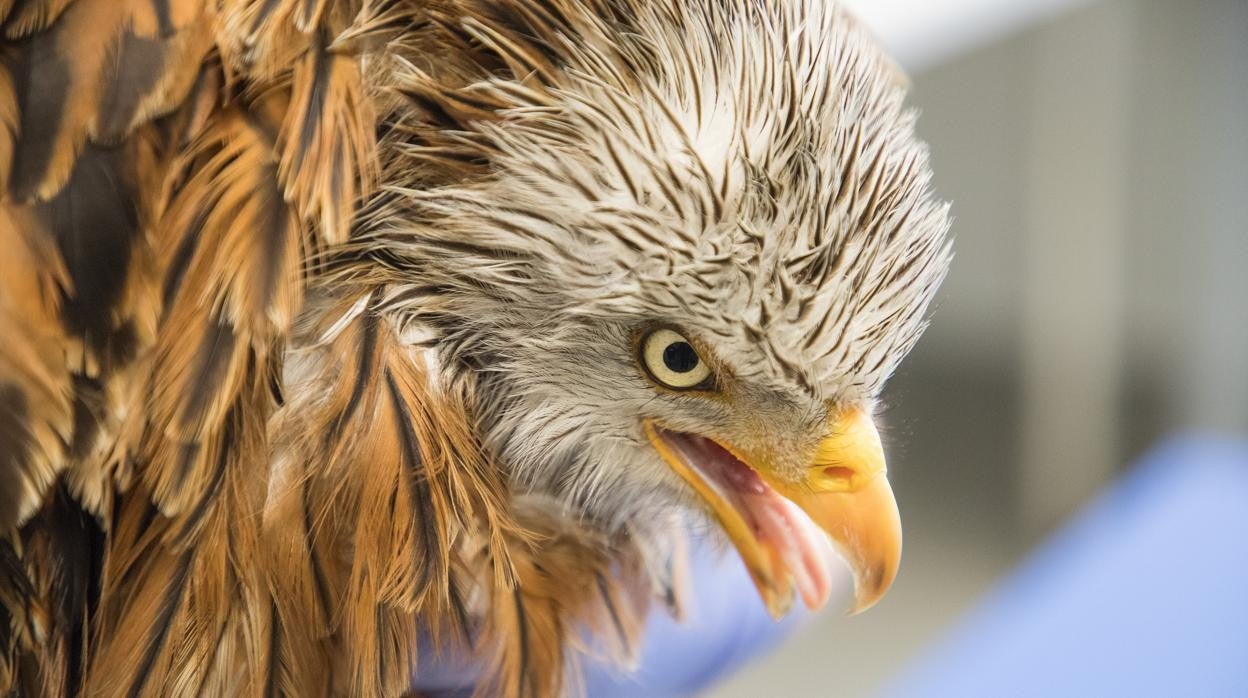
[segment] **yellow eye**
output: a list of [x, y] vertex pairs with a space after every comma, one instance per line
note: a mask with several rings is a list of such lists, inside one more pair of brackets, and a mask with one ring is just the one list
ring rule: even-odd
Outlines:
[[643, 340], [641, 350], [642, 360], [646, 369], [653, 378], [664, 386], [675, 389], [687, 389], [697, 387], [704, 383], [710, 375], [710, 368], [700, 357], [692, 345], [684, 336], [670, 329], [658, 329], [647, 335]]

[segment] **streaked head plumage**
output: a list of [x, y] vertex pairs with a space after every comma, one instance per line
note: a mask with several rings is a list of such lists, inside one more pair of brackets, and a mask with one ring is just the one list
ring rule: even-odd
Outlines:
[[[498, 55], [495, 71], [465, 73], [454, 66], [406, 65], [397, 71], [398, 103], [388, 140], [389, 167], [411, 180], [372, 214], [368, 250], [394, 280], [392, 305], [437, 336], [450, 362], [470, 366], [490, 388], [482, 419], [490, 440], [521, 483], [538, 492], [563, 495], [583, 515], [629, 526], [682, 490], [643, 438], [640, 421], [658, 418], [671, 427], [740, 443], [755, 440], [787, 445], [795, 461], [810, 456], [837, 406], [868, 404], [922, 332], [929, 302], [948, 265], [947, 207], [932, 196], [927, 151], [914, 135], [914, 114], [904, 106], [904, 82], [859, 26], [833, 2], [704, 1], [570, 0], [551, 4], [512, 0], [433, 30], [445, 41], [471, 41]], [[691, 338], [727, 386], [719, 396], [665, 390], [649, 379], [638, 359], [639, 336], [665, 326]]]

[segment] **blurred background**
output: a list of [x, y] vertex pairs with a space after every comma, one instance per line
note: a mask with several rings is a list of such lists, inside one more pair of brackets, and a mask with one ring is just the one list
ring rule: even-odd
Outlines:
[[898, 583], [880, 607], [853, 619], [825, 613], [785, 645], [710, 693], [719, 698], [754, 696], [874, 695], [931, 646], [998, 581], [1150, 447], [1176, 432], [1248, 435], [1248, 1], [1244, 0], [859, 0], [849, 2], [911, 75], [921, 136], [931, 144], [938, 193], [953, 202], [956, 258], [928, 333], [889, 387], [884, 418], [891, 473], [905, 522], [905, 555]]

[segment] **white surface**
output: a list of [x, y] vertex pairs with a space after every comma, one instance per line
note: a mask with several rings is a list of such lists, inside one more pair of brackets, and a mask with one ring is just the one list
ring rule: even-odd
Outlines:
[[894, 57], [909, 71], [917, 71], [1010, 34], [1038, 21], [1043, 21], [1071, 8], [1084, 4], [1089, 0], [842, 0], [845, 4], [873, 30]]

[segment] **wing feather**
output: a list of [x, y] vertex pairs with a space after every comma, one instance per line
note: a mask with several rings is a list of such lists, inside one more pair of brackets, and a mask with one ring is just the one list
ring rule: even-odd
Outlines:
[[214, 474], [206, 445], [219, 437], [223, 418], [233, 407], [248, 378], [248, 366], [265, 366], [272, 343], [284, 333], [300, 301], [303, 265], [303, 233], [294, 214], [283, 197], [276, 178], [277, 165], [271, 138], [256, 117], [235, 111], [218, 116], [182, 158], [186, 182], [174, 196], [157, 232], [159, 264], [173, 270], [163, 288], [169, 303], [153, 353], [150, 389], [148, 468], [144, 476], [158, 504], [166, 514], [189, 511]]
[[63, 445], [69, 435], [72, 423], [70, 378], [57, 353], [65, 338], [57, 320], [60, 302], [59, 287], [67, 282], [66, 272], [49, 240], [24, 234], [9, 208], [0, 207], [0, 247], [6, 256], [6, 272], [0, 275], [0, 327], [5, 328], [6, 340], [0, 344], [0, 530], [7, 530], [34, 513], [42, 501], [42, 496], [64, 466]]
[[[491, 587], [491, 600], [483, 631], [485, 646], [492, 648], [486, 681], [478, 686], [477, 695], [503, 695], [526, 698], [577, 693], [574, 686], [565, 685], [565, 680], [578, 674], [566, 670], [580, 654], [598, 654], [624, 666], [634, 662], [649, 598], [634, 583], [640, 573], [640, 551], [625, 538], [611, 541], [552, 515], [546, 501], [520, 499], [513, 510], [526, 536], [506, 542], [517, 574], [513, 585]], [[596, 646], [588, 646], [576, 639], [583, 627], [595, 630]]]
[[6, 39], [19, 39], [36, 32], [45, 30], [54, 23], [74, 0], [5, 0], [0, 6], [0, 21], [3, 25], [3, 33]]
[[291, 105], [287, 112], [280, 137], [282, 158], [278, 173], [290, 200], [296, 202], [302, 218], [316, 223], [325, 242], [332, 245], [346, 241], [354, 213], [363, 193], [372, 189], [377, 176], [372, 144], [376, 119], [364, 90], [359, 62], [350, 56], [332, 52], [326, 47], [318, 45], [303, 56], [293, 71]]
[[[390, 112], [412, 106], [445, 111], [446, 128], [492, 118], [511, 102], [490, 79], [492, 72], [532, 72], [522, 92], [559, 70], [556, 45], [571, 13], [600, 5], [519, 2], [510, 11], [471, 0], [220, 0], [0, 0], [0, 247], [0, 526], [0, 693], [126, 695], [393, 695], [403, 692], [417, 665], [418, 627], [440, 644], [462, 643], [491, 659], [503, 695], [546, 695], [559, 690], [577, 622], [609, 629], [615, 655], [632, 648], [644, 603], [610, 568], [638, 552], [551, 521], [540, 509], [518, 508], [506, 478], [477, 436], [475, 379], [468, 369], [444, 366], [408, 338], [379, 281], [321, 275], [330, 252], [348, 250], [359, 207], [378, 193], [377, 133], [401, 127]], [[456, 52], [452, 91], [412, 78], [406, 97], [379, 85], [377, 76], [436, 49]], [[430, 165], [464, 134], [428, 134], [428, 179], [478, 172], [480, 161]]]
[[[225, 24], [241, 10], [264, 8], [246, 0], [0, 0], [0, 182], [0, 243], [6, 270], [0, 284], [0, 502], [0, 532], [11, 563], [0, 577], [0, 694], [14, 686], [92, 687], [92, 693], [234, 693], [238, 667], [267, 657], [244, 683], [262, 693], [285, 655], [324, 656], [325, 635], [314, 633], [313, 651], [272, 622], [279, 616], [260, 560], [260, 516], [267, 484], [266, 423], [280, 393], [281, 356], [288, 328], [300, 305], [311, 253], [345, 239], [356, 203], [373, 186], [371, 142], [375, 125], [355, 54], [312, 51], [360, 11], [354, 2], [282, 2], [275, 17], [255, 15], [257, 30], [238, 43]], [[96, 514], [108, 527], [102, 570], [76, 572], [78, 580], [102, 579], [92, 645], [53, 620], [52, 599], [91, 596], [74, 586], [62, 594], [48, 585], [76, 544], [74, 535], [48, 536], [50, 515], [64, 521], [63, 501]], [[217, 60], [248, 41], [290, 61]]]

